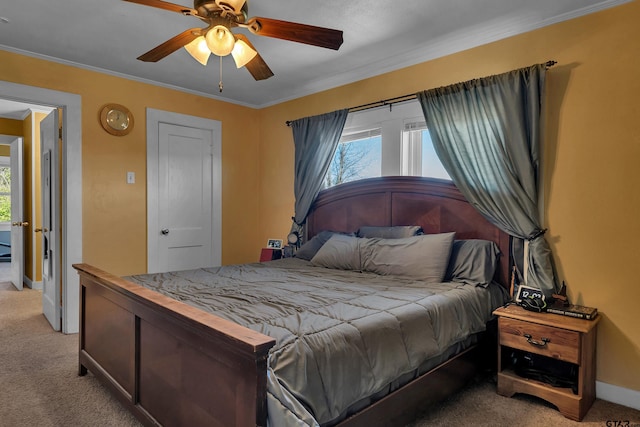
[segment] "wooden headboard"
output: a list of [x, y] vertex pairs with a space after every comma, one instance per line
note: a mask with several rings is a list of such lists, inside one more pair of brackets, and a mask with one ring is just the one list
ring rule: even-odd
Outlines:
[[379, 226], [420, 225], [426, 234], [456, 231], [456, 239], [482, 239], [494, 241], [499, 247], [502, 253], [499, 269], [496, 273], [496, 280], [502, 285], [509, 289], [510, 242], [509, 235], [488, 222], [474, 207], [469, 204], [452, 182], [429, 178], [404, 176], [374, 178], [343, 184], [320, 192], [312, 207], [306, 223], [306, 239], [310, 238], [319, 232], [325, 230], [344, 232], [356, 232], [360, 226]]

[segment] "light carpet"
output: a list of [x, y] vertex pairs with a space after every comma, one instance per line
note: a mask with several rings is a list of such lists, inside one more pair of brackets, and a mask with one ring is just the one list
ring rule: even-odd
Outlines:
[[[41, 427], [56, 426], [140, 426], [139, 422], [123, 408], [90, 373], [83, 377], [78, 376], [78, 334], [66, 335], [53, 331], [41, 312], [41, 292], [29, 289], [17, 291], [10, 282], [0, 283], [0, 427], [36, 426]], [[493, 373], [480, 376], [464, 390], [423, 413], [410, 427], [445, 426], [598, 426], [614, 425], [611, 421], [629, 421], [623, 426], [640, 427], [640, 411], [597, 399], [582, 423], [567, 420], [551, 405], [539, 399], [522, 395], [509, 399], [496, 394]]]

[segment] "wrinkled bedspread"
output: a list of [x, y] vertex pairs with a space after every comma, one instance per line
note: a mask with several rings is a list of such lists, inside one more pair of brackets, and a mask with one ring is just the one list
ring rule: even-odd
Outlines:
[[465, 340], [470, 335], [484, 330], [493, 310], [505, 302], [505, 292], [496, 284], [485, 288], [455, 283], [425, 283], [409, 279], [350, 271], [335, 270], [312, 266], [308, 261], [291, 258], [270, 262], [227, 266], [175, 272], [132, 276], [127, 279], [198, 308], [275, 338], [276, 342], [269, 355], [268, 408], [271, 426], [325, 424], [342, 417], [350, 406], [385, 389], [398, 378], [414, 372], [429, 359], [439, 357], [452, 346]]

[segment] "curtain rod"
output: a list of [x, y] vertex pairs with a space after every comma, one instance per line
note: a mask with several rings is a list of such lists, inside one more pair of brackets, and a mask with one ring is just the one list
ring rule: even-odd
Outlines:
[[[409, 101], [417, 98], [416, 93], [400, 96], [386, 99], [357, 106], [348, 108], [349, 112], [353, 112], [362, 111], [375, 108], [387, 106], [388, 105], [391, 109], [391, 106], [395, 104]], [[554, 60], [549, 60], [543, 64], [548, 68], [549, 68], [558, 63]], [[290, 127], [292, 121], [286, 121], [285, 124]]]

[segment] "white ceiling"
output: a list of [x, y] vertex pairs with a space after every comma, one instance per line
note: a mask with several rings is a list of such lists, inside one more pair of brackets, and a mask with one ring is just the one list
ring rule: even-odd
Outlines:
[[[233, 31], [246, 34], [276, 75], [267, 80], [255, 81], [245, 69], [236, 69], [231, 56], [223, 59], [223, 93], [218, 91], [220, 61], [212, 57], [207, 67], [202, 67], [181, 48], [157, 63], [140, 62], [137, 57], [186, 29], [205, 26], [198, 18], [119, 0], [13, 0], [1, 2], [0, 11], [0, 49], [83, 67], [127, 78], [154, 83], [242, 105], [260, 108], [387, 72], [627, 2], [622, 0], [407, 0], [396, 2], [373, 0], [249, 0], [249, 16], [272, 18], [343, 30], [345, 41], [338, 51], [255, 35], [238, 28]], [[0, 117], [19, 112], [0, 106]], [[189, 0], [177, 0], [178, 4], [193, 7]], [[551, 46], [549, 56], [539, 60], [554, 59]]]

